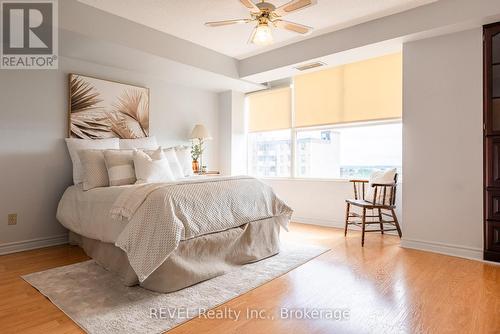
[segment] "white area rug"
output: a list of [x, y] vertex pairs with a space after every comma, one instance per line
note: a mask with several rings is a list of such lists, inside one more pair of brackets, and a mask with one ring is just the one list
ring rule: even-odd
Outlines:
[[315, 257], [327, 251], [327, 249], [313, 246], [286, 243], [279, 254], [256, 263], [246, 265], [226, 274], [173, 293], [165, 294], [157, 293], [138, 287], [125, 287], [118, 278], [97, 264], [92, 260], [22, 276], [24, 280], [41, 292], [88, 333], [162, 333], [208, 310], [226, 302], [288, 272]]

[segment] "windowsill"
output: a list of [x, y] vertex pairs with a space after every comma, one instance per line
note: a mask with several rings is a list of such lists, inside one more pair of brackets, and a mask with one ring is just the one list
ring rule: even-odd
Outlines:
[[[331, 178], [332, 179], [326, 178], [304, 178], [282, 177], [260, 177], [254, 176], [255, 178], [264, 180], [277, 181], [288, 181], [309, 182], [324, 182], [345, 183], [349, 183], [350, 179], [355, 179], [359, 180], [361, 178], [352, 177], [354, 178], [347, 179], [335, 178], [337, 179]], [[399, 181], [398, 179], [398, 184], [400, 185], [404, 182], [401, 178]]]
[[333, 178], [302, 178], [282, 177], [258, 177], [256, 178], [264, 180], [285, 181], [296, 181], [305, 182], [303, 181], [310, 182], [330, 182], [345, 183], [349, 182], [350, 179]]

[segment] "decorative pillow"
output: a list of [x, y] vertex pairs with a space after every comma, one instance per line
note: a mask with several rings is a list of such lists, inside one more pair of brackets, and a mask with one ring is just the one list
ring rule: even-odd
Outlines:
[[[395, 176], [397, 172], [395, 168], [393, 169], [381, 170], [373, 172], [370, 176], [367, 195], [365, 197], [366, 200], [372, 201], [374, 196], [374, 187], [372, 187], [372, 184], [392, 184], [394, 181]], [[379, 199], [382, 200], [382, 198]]]
[[109, 186], [118, 186], [132, 184], [136, 183], [136, 179], [133, 156], [134, 150], [105, 150], [104, 153], [104, 158], [107, 169], [107, 173], [109, 178]]
[[141, 138], [133, 139], [120, 139], [119, 142], [119, 148], [122, 149], [137, 149], [156, 150], [159, 146], [157, 142], [156, 137], [152, 136], [150, 137]]
[[166, 157], [170, 164], [170, 169], [175, 179], [180, 179], [185, 177], [183, 170], [177, 156], [176, 152], [174, 148], [169, 148], [171, 149], [167, 149], [163, 150], [164, 153]]
[[144, 151], [146, 154], [150, 156], [152, 160], [159, 160], [164, 159], [166, 158], [163, 152], [163, 151], [162, 147], [157, 148], [159, 149], [154, 150]]
[[174, 181], [175, 179], [170, 170], [170, 164], [164, 155], [160, 147], [160, 149], [153, 153], [152, 157], [144, 152], [140, 151], [134, 151], [133, 158], [136, 176], [137, 180], [136, 183], [169, 182]]
[[82, 186], [85, 191], [98, 187], [107, 187], [109, 184], [108, 173], [106, 167], [102, 150], [79, 150], [79, 156], [82, 167], [82, 182], [83, 180]]
[[73, 166], [73, 176], [74, 184], [79, 184], [83, 182], [82, 165], [80, 161], [79, 151], [83, 150], [96, 149], [104, 150], [107, 149], [119, 149], [119, 138], [99, 139], [85, 139], [67, 138], [65, 139], [72, 162]]
[[191, 148], [186, 146], [177, 146], [175, 149], [177, 157], [182, 169], [183, 175], [187, 177], [193, 175], [192, 162], [191, 152]]

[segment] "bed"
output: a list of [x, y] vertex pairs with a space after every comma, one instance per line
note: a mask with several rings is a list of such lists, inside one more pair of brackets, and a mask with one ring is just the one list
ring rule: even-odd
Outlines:
[[81, 185], [70, 186], [63, 195], [57, 210], [57, 218], [70, 232], [70, 241], [81, 246], [88, 255], [105, 268], [115, 273], [128, 286], [139, 284], [143, 287], [157, 292], [172, 292], [223, 274], [239, 266], [273, 256], [279, 252], [279, 241], [280, 227], [286, 228], [292, 212], [274, 193], [271, 188], [258, 180], [250, 177], [192, 177], [181, 181], [157, 184], [114, 186], [83, 191]]

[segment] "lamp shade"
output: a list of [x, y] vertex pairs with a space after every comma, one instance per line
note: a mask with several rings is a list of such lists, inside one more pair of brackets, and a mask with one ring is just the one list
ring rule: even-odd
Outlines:
[[209, 133], [207, 128], [202, 124], [196, 124], [191, 133], [190, 138], [191, 139], [211, 139], [211, 137]]

